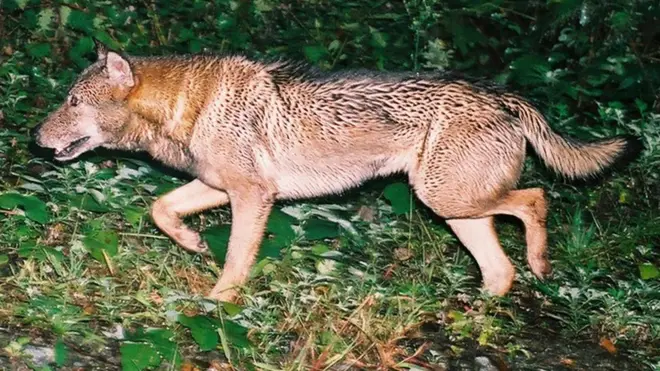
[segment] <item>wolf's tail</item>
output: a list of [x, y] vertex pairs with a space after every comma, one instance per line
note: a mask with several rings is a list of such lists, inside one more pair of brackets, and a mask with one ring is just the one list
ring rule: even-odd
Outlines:
[[641, 142], [636, 137], [617, 137], [596, 142], [586, 143], [563, 137], [552, 131], [542, 114], [529, 103], [515, 96], [505, 96], [500, 102], [519, 118], [525, 138], [530, 142], [537, 153], [552, 169], [570, 178], [581, 178], [597, 174], [622, 158], [635, 154], [641, 149]]

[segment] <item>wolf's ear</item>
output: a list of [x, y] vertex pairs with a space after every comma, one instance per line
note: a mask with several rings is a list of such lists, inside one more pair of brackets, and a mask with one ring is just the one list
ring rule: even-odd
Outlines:
[[106, 68], [108, 75], [109, 79], [116, 83], [131, 87], [135, 85], [134, 78], [130, 64], [127, 60], [117, 53], [112, 51], [108, 51], [106, 58]]
[[108, 53], [108, 49], [104, 43], [93, 37], [94, 44], [95, 46], [95, 50], [97, 54], [97, 59], [106, 59]]

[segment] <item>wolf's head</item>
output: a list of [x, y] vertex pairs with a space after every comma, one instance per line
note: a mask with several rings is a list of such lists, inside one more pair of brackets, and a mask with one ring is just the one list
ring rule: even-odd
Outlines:
[[98, 41], [94, 40], [96, 45], [97, 61], [85, 69], [79, 76], [69, 91], [65, 102], [56, 110], [49, 115], [34, 131], [36, 142], [39, 146], [55, 149], [55, 159], [62, 161], [74, 159], [83, 153], [101, 146], [111, 146], [113, 142], [118, 140], [129, 118], [129, 113], [126, 98], [136, 82], [129, 62], [116, 52], [110, 51]]

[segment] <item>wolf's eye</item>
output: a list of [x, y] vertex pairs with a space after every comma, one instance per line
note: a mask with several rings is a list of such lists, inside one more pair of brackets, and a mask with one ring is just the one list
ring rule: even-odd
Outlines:
[[70, 105], [74, 107], [78, 105], [79, 103], [79, 99], [75, 96], [71, 96], [69, 100]]

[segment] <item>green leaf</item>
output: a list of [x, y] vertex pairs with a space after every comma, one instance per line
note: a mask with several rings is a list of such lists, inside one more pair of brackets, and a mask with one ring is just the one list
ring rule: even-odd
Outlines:
[[222, 306], [225, 312], [230, 316], [234, 316], [240, 313], [243, 309], [242, 307], [233, 303], [227, 302], [222, 302]]
[[124, 218], [131, 224], [135, 227], [139, 226], [140, 222], [145, 215], [147, 215], [147, 211], [142, 207], [134, 206], [131, 205], [123, 208]]
[[640, 274], [640, 278], [643, 280], [647, 280], [659, 277], [660, 276], [660, 272], [659, 270], [654, 264], [650, 263], [643, 263], [638, 266]]
[[372, 46], [376, 48], [381, 48], [381, 49], [386, 47], [388, 43], [387, 39], [388, 35], [372, 27], [370, 27], [371, 37], [372, 35], [371, 44]]
[[264, 238], [260, 247], [258, 255], [257, 260], [262, 260], [260, 259], [268, 258], [279, 259], [281, 256], [281, 249], [287, 246], [287, 242], [286, 244], [285, 241], [278, 239]]
[[303, 53], [304, 51], [305, 56], [310, 62], [315, 63], [319, 61], [327, 55], [328, 53], [326, 49], [323, 45], [308, 45], [303, 48]]
[[171, 330], [155, 328], [144, 330], [140, 328], [133, 332], [128, 332], [126, 335], [126, 340], [133, 343], [144, 343], [149, 346], [159, 355], [170, 363], [176, 366], [181, 363], [181, 357], [178, 351], [178, 346], [172, 339], [174, 335]]
[[284, 239], [291, 240], [295, 239], [295, 233], [292, 226], [298, 224], [298, 220], [295, 218], [285, 213], [279, 209], [273, 209], [269, 217], [267, 227], [267, 231], [276, 235]]
[[231, 226], [229, 225], [217, 225], [207, 229], [201, 233], [202, 237], [207, 243], [216, 260], [219, 264], [224, 264], [230, 236]]
[[245, 349], [250, 347], [250, 342], [247, 336], [248, 329], [233, 321], [228, 319], [223, 319], [219, 326], [223, 331], [218, 334], [226, 336], [226, 340], [232, 345], [237, 348], [241, 349]]
[[401, 182], [397, 182], [388, 185], [384, 190], [384, 196], [390, 203], [395, 214], [398, 215], [408, 214], [410, 212], [414, 209], [414, 203], [411, 202], [411, 194], [409, 186], [406, 184]]
[[0, 254], [0, 266], [5, 265], [9, 262], [9, 256], [6, 254]]
[[94, 232], [86, 236], [83, 240], [83, 244], [95, 259], [101, 262], [105, 261], [103, 250], [108, 256], [112, 257], [116, 255], [118, 251], [118, 243], [119, 239], [117, 233], [111, 230]]
[[27, 196], [13, 192], [0, 194], [0, 208], [10, 210], [12, 210], [18, 207], [24, 210], [26, 216], [30, 219], [42, 224], [46, 224], [50, 219], [50, 214], [45, 203], [36, 197], [32, 196]]
[[75, 9], [70, 12], [67, 20], [68, 22], [68, 26], [75, 30], [90, 33], [94, 30], [93, 17], [89, 14], [79, 10]]
[[46, 57], [50, 55], [51, 53], [51, 45], [48, 43], [40, 43], [36, 44], [29, 44], [27, 47], [27, 54], [36, 59], [41, 59]]
[[140, 371], [149, 367], [153, 367], [157, 366], [161, 363], [161, 359], [158, 353], [151, 344], [145, 343], [123, 343], [120, 348], [122, 371]]
[[88, 194], [82, 195], [77, 195], [72, 198], [70, 202], [70, 206], [89, 211], [96, 212], [100, 212], [102, 213], [110, 211], [110, 208], [106, 206], [99, 203], [95, 198]]
[[24, 258], [29, 258], [31, 257], [39, 261], [46, 261], [50, 257], [56, 261], [61, 262], [64, 260], [64, 256], [62, 252], [51, 248], [38, 245], [33, 244], [35, 243], [29, 243], [21, 246], [18, 251], [18, 256]]
[[304, 231], [305, 238], [309, 240], [320, 240], [328, 238], [334, 238], [339, 236], [339, 224], [323, 219], [313, 218], [312, 219], [306, 220], [303, 227]]
[[312, 246], [311, 251], [314, 255], [318, 255], [320, 256], [329, 251], [331, 251], [330, 247], [324, 244], [319, 244]]
[[15, 0], [15, 2], [20, 9], [23, 10], [24, 10], [29, 0]]
[[[274, 209], [269, 216], [266, 232], [259, 251], [258, 259], [262, 259], [267, 257], [278, 258], [281, 256], [281, 249], [289, 245], [296, 237], [292, 225], [298, 223], [296, 219], [278, 209]], [[219, 263], [224, 264], [224, 261], [229, 241], [231, 229], [231, 225], [219, 225], [206, 229], [202, 234], [204, 240], [208, 243], [209, 247], [215, 258]]]
[[73, 47], [68, 50], [68, 56], [80, 67], [84, 67], [88, 62], [85, 56], [88, 53], [92, 52], [94, 48], [93, 40], [89, 37], [83, 37], [78, 39], [75, 43]]
[[218, 334], [213, 322], [208, 317], [199, 315], [191, 317], [184, 315], [178, 315], [178, 322], [189, 329], [194, 340], [200, 347], [201, 351], [208, 351], [216, 348], [219, 341]]
[[54, 350], [54, 355], [55, 361], [58, 367], [62, 367], [67, 361], [69, 352], [67, 347], [65, 343], [60, 339], [55, 343]]
[[40, 32], [46, 31], [52, 29], [51, 25], [53, 21], [55, 14], [52, 8], [45, 8], [40, 11], [39, 14], [38, 27]]
[[281, 256], [281, 250], [291, 244], [296, 237], [296, 235], [292, 225], [298, 223], [297, 219], [285, 213], [278, 209], [274, 209], [269, 216], [266, 232], [267, 232], [259, 251], [258, 259], [269, 257], [277, 259]]

